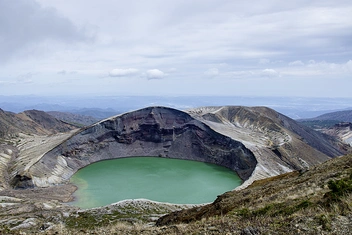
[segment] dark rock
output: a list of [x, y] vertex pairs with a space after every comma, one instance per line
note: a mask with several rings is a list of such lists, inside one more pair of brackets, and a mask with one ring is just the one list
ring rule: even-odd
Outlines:
[[34, 186], [34, 185], [31, 178], [27, 176], [23, 175], [17, 175], [12, 179], [11, 184], [14, 189], [22, 189], [33, 188]]
[[241, 235], [257, 235], [261, 234], [259, 230], [259, 229], [251, 227], [252, 226], [250, 226], [246, 228], [241, 231]]
[[42, 224], [40, 227], [41, 232], [42, 231], [46, 230], [51, 226], [48, 224]]

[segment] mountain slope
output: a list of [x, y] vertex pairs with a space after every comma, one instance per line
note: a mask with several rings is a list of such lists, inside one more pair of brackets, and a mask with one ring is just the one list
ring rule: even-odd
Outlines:
[[71, 125], [63, 122], [57, 119], [42, 111], [34, 110], [30, 110], [17, 114], [11, 112], [7, 112], [0, 109], [0, 137], [4, 138], [18, 135], [20, 133], [25, 133], [43, 135], [54, 134], [60, 132], [65, 132], [78, 128]]
[[218, 132], [240, 141], [249, 149], [254, 153], [258, 161], [257, 167], [247, 185], [256, 180], [277, 175], [295, 170], [302, 170], [323, 162], [329, 159], [346, 153], [346, 146], [336, 139], [332, 137], [313, 130], [271, 109], [264, 107], [223, 106], [225, 107], [206, 107], [193, 109], [186, 111], [195, 118], [205, 123]]
[[50, 111], [49, 110], [48, 114], [56, 118], [56, 119], [64, 121], [64, 122], [76, 125], [84, 126], [88, 126], [93, 124], [99, 121], [100, 119], [95, 118], [91, 116], [84, 115], [66, 112]]
[[352, 110], [345, 110], [347, 111], [342, 111], [327, 113], [314, 118], [298, 120], [303, 124], [312, 128], [322, 133], [328, 134], [328, 135], [339, 139], [343, 142], [351, 146], [352, 146], [352, 130], [351, 126], [352, 120]]
[[352, 110], [347, 110], [345, 111], [340, 111], [328, 113], [324, 114], [314, 118], [308, 119], [309, 120], [335, 120], [341, 122], [352, 122]]
[[16, 116], [14, 113], [3, 111], [1, 108], [0, 110], [0, 138], [8, 137], [9, 136], [13, 136], [17, 133], [20, 132], [20, 128], [15, 125], [15, 123], [19, 123], [20, 121]]
[[[9, 173], [14, 171], [10, 169], [16, 169], [19, 165], [23, 165], [41, 157], [44, 152], [39, 150], [43, 149], [51, 148], [61, 142], [63, 138], [67, 138], [66, 135], [70, 135], [69, 131], [77, 129], [77, 128], [54, 118], [46, 113], [42, 111], [33, 110], [27, 111], [17, 114], [11, 112], [7, 112], [0, 109], [0, 190], [10, 187], [10, 182], [14, 177]], [[64, 134], [61, 132], [68, 132], [68, 134]]]

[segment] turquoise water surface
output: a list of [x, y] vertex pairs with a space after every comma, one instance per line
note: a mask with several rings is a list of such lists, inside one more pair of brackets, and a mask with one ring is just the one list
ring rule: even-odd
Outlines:
[[107, 205], [116, 202], [127, 199], [147, 199], [160, 202], [166, 202], [180, 204], [195, 204], [206, 203], [214, 201], [218, 195], [235, 188], [243, 183], [236, 173], [226, 168], [211, 164], [187, 160], [171, 159], [155, 157], [130, 157], [98, 162], [90, 165], [80, 170], [72, 176], [71, 183], [75, 184], [79, 188], [74, 194], [76, 199], [71, 204], [84, 208], [90, 208]]

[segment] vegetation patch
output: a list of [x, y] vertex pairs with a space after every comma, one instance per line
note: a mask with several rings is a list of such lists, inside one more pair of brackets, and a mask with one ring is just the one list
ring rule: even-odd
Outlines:
[[327, 192], [325, 195], [325, 197], [334, 201], [340, 201], [340, 198], [344, 196], [346, 196], [347, 193], [351, 193], [352, 191], [352, 173], [347, 177], [342, 179], [336, 180], [331, 180], [328, 182], [328, 186], [331, 191]]
[[140, 205], [128, 205], [118, 206], [113, 209], [106, 210], [105, 212], [97, 210], [88, 210], [75, 213], [66, 218], [64, 222], [68, 228], [77, 229], [91, 229], [95, 228], [100, 227], [110, 226], [121, 222], [130, 224], [143, 223], [147, 223], [152, 222], [154, 218], [170, 212], [170, 209], [164, 208], [158, 205]]
[[66, 226], [69, 228], [91, 229], [98, 227], [100, 227], [110, 225], [116, 223], [119, 219], [126, 218], [131, 218], [131, 215], [117, 213], [115, 212], [111, 214], [102, 214], [104, 215], [95, 214], [87, 212], [80, 212], [76, 214], [69, 216], [65, 221]]
[[248, 218], [252, 217], [269, 216], [275, 217], [280, 215], [283, 216], [288, 216], [294, 214], [294, 213], [307, 208], [315, 206], [316, 205], [308, 200], [304, 200], [294, 203], [274, 203], [268, 204], [262, 208], [255, 210], [250, 210], [246, 208], [241, 208], [243, 209], [233, 211], [233, 214], [235, 214], [242, 217]]
[[331, 231], [331, 219], [329, 215], [327, 214], [321, 214], [316, 217], [316, 218], [318, 222], [318, 224], [322, 226], [323, 230]]

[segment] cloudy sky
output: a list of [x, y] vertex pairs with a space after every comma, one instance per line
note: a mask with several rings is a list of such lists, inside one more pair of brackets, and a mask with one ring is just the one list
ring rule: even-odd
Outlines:
[[320, 0], [304, 1], [254, 0], [250, 1], [228, 0], [131, 0], [127, 1], [113, 0], [0, 0], [0, 95], [18, 95], [22, 94], [51, 95], [207, 95], [276, 96], [339, 97], [352, 97], [352, 2], [348, 0]]

